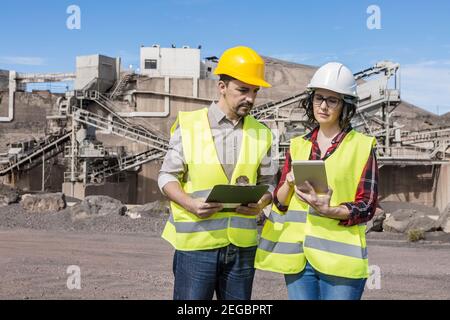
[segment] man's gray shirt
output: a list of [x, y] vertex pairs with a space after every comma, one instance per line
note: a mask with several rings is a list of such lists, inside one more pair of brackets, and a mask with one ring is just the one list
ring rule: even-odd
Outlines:
[[[226, 118], [225, 114], [214, 101], [209, 108], [208, 113], [208, 117], [210, 126], [218, 157], [220, 162], [229, 181], [230, 181], [235, 167], [237, 163], [242, 143], [243, 131], [243, 117], [235, 123]], [[159, 173], [158, 184], [161, 191], [163, 193], [163, 187], [168, 183], [174, 181], [187, 181], [188, 175], [188, 170], [183, 151], [181, 135], [181, 131], [178, 125], [170, 140], [169, 148]], [[257, 184], [269, 184], [269, 192], [273, 192], [276, 182], [277, 165], [273, 160], [271, 152], [271, 147], [263, 159], [258, 169], [257, 178]]]

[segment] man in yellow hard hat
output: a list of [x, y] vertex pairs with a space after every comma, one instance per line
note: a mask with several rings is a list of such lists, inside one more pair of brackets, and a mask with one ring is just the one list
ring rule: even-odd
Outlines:
[[[207, 108], [189, 112], [180, 112], [174, 125], [169, 148], [159, 175], [158, 182], [160, 189], [171, 201], [171, 214], [162, 235], [176, 250], [174, 255], [173, 268], [175, 278], [173, 298], [186, 300], [197, 299], [208, 300], [212, 299], [215, 291], [217, 299], [250, 299], [254, 275], [254, 260], [257, 243], [257, 217], [262, 214], [263, 208], [270, 204], [275, 183], [274, 178], [277, 169], [270, 156], [272, 140], [271, 131], [249, 114], [253, 108], [259, 87], [271, 87], [264, 79], [264, 61], [255, 51], [247, 47], [240, 46], [226, 50], [220, 58], [215, 73], [220, 77], [217, 86], [220, 97]], [[259, 202], [231, 209], [225, 209], [221, 203], [205, 203], [205, 197], [214, 186], [220, 184], [269, 184], [269, 189]]]

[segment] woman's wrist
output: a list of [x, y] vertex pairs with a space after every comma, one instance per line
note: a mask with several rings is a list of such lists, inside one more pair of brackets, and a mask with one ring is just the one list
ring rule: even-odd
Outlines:
[[331, 207], [324, 208], [319, 211], [321, 215], [331, 218], [339, 220], [346, 220], [350, 218], [350, 213], [347, 207], [342, 205], [341, 206]]
[[286, 178], [285, 183], [285, 184], [289, 189], [293, 189], [295, 184], [294, 182], [289, 182]]

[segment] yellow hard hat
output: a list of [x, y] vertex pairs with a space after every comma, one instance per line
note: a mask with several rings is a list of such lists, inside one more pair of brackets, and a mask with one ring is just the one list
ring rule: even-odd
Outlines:
[[223, 53], [214, 72], [215, 75], [225, 74], [243, 82], [249, 84], [264, 87], [271, 87], [271, 85], [264, 80], [265, 67], [264, 60], [251, 48], [243, 46], [237, 46], [239, 47], [234, 47], [227, 50]]

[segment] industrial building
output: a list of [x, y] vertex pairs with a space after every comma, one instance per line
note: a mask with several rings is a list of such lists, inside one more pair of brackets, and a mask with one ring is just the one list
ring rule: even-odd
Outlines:
[[[121, 70], [121, 59], [99, 55], [76, 57], [76, 70], [72, 73], [42, 74], [27, 74], [14, 71], [0, 71], [0, 178], [2, 182], [32, 191], [63, 191], [66, 195], [81, 199], [88, 195], [99, 194], [108, 195], [130, 204], [142, 204], [162, 198], [156, 180], [162, 160], [168, 148], [169, 130], [179, 111], [204, 108], [217, 98], [216, 79], [213, 73], [218, 57], [211, 57], [201, 60], [201, 49], [186, 46], [166, 48], [156, 45], [140, 48], [140, 71]], [[387, 200], [397, 200], [415, 202], [437, 207], [441, 210], [450, 202], [450, 118], [434, 116], [401, 100], [400, 64], [389, 61], [381, 61], [355, 74], [360, 98], [357, 113], [352, 122], [356, 129], [377, 137], [377, 148], [380, 170], [380, 198]], [[299, 107], [306, 85], [316, 68], [267, 58], [267, 77], [273, 88], [261, 91], [252, 114], [270, 128], [277, 137], [274, 156], [282, 163], [291, 137], [305, 132], [304, 117]], [[26, 92], [26, 85], [32, 83], [51, 83], [73, 81], [75, 90], [60, 94], [44, 91]]]

